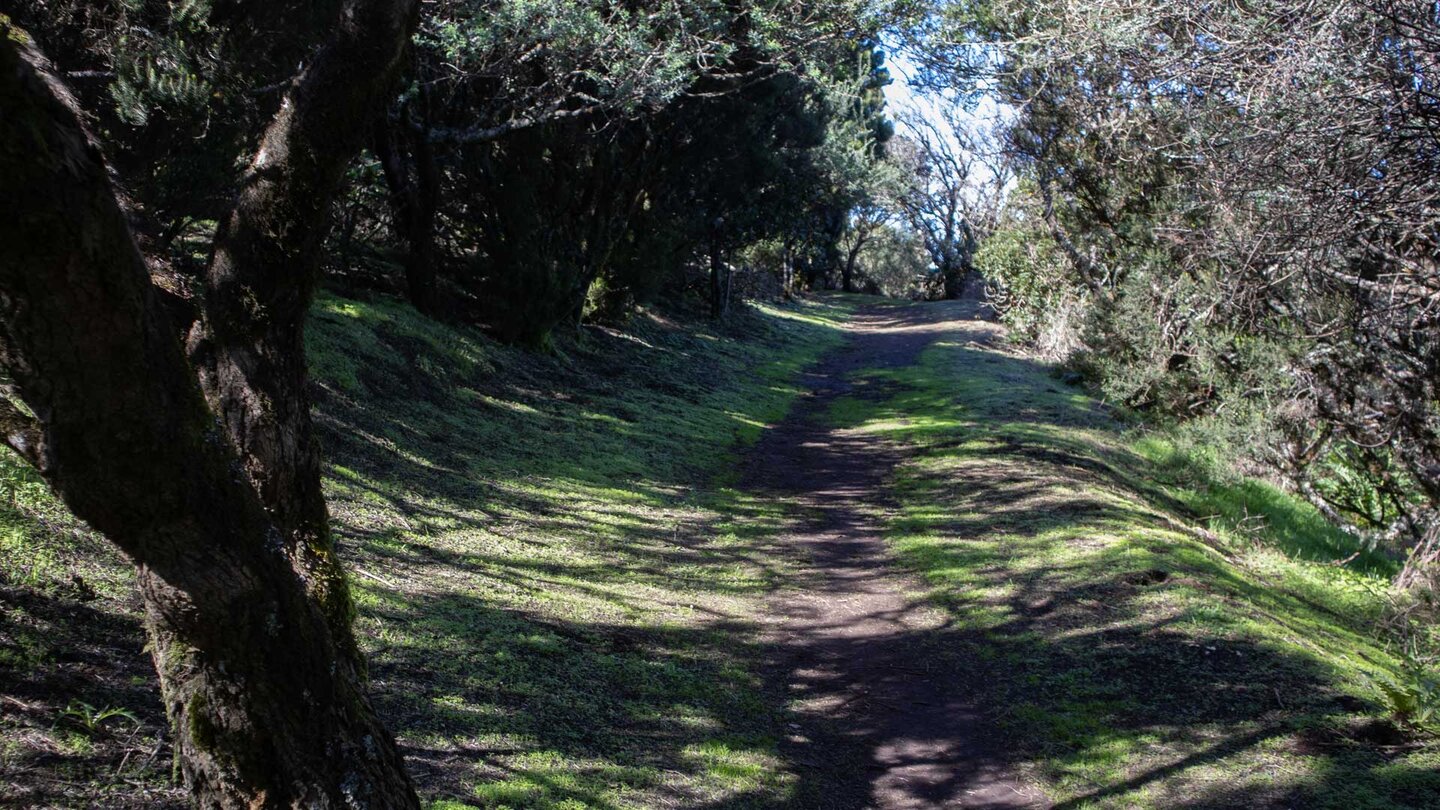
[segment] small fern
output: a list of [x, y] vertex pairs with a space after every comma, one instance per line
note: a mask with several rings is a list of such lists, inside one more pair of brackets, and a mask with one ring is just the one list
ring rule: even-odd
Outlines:
[[128, 709], [117, 707], [98, 708], [82, 701], [72, 700], [67, 707], [60, 715], [56, 722], [65, 721], [92, 736], [105, 729], [106, 722], [117, 718], [128, 720], [135, 726], [142, 724], [138, 717]]
[[1389, 713], [1394, 721], [1409, 728], [1419, 730], [1434, 730], [1440, 722], [1440, 674], [1415, 659], [1409, 657], [1402, 663], [1399, 678], [1382, 672], [1375, 679], [1376, 685], [1385, 699]]

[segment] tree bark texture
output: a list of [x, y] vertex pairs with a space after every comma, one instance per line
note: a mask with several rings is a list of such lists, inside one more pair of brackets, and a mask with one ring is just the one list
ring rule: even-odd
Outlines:
[[[314, 285], [312, 266], [324, 213], [345, 162], [328, 151], [349, 150], [355, 121], [320, 94], [373, 93], [407, 37], [412, 0], [365, 0], [350, 3], [332, 41], [300, 76], [266, 135], [236, 209], [220, 230], [206, 301], [206, 323], [214, 331], [201, 386], [145, 267], [101, 155], [71, 96], [24, 33], [0, 18], [0, 309], [0, 361], [8, 377], [0, 410], [6, 442], [35, 466], [72, 511], [115, 542], [136, 564], [148, 632], [182, 773], [200, 808], [417, 808], [418, 802], [393, 739], [369, 706], [348, 626], [337, 637], [333, 603], [312, 599], [312, 592], [343, 594], [343, 579], [316, 588], [315, 572], [335, 575], [305, 397], [300, 325]], [[311, 543], [296, 554], [297, 534]]]
[[398, 70], [415, 18], [416, 0], [348, 0], [330, 36], [294, 80], [275, 117], [261, 137], [231, 213], [219, 224], [206, 277], [204, 317], [190, 335], [189, 352], [207, 400], [239, 453], [243, 469], [281, 533], [281, 544], [328, 618], [337, 643], [357, 667], [360, 663], [351, 630], [352, 608], [345, 578], [335, 557], [321, 485], [321, 457], [310, 419], [304, 346], [304, 320], [320, 280], [320, 251], [328, 224], [329, 209], [348, 165], [364, 144]]

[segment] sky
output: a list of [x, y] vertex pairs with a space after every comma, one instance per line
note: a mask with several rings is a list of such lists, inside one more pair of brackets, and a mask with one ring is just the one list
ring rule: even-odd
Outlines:
[[887, 49], [885, 63], [892, 76], [892, 81], [884, 90], [888, 107], [893, 111], [934, 108], [931, 100], [916, 91], [910, 84], [911, 80], [917, 73], [917, 69], [912, 60], [901, 51]]
[[[949, 140], [952, 147], [960, 151], [966, 151], [945, 120], [942, 109], [953, 102], [912, 86], [911, 81], [919, 72], [918, 66], [901, 50], [887, 49], [885, 65], [889, 68], [893, 81], [884, 90], [891, 119], [896, 119], [896, 132], [905, 135], [904, 112], [915, 112], [937, 125], [937, 129]], [[993, 125], [994, 121], [1013, 112], [990, 95], [984, 95], [973, 105], [973, 109], [962, 109], [953, 117], [961, 126], [968, 124], [980, 128]]]

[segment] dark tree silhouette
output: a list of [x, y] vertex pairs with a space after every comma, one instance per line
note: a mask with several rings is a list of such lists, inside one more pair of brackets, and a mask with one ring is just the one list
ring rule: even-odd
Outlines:
[[203, 807], [415, 807], [419, 805], [392, 738], [363, 695], [363, 669], [351, 635], [349, 594], [332, 549], [306, 390], [302, 324], [316, 285], [328, 207], [387, 90], [413, 25], [414, 0], [348, 0], [328, 36], [288, 86], [215, 237], [200, 320], [191, 331], [189, 358], [135, 241], [123, 201], [73, 96], [25, 32], [0, 17], [0, 212], [0, 359], [8, 379], [3, 418], [6, 442], [35, 466], [71, 509], [122, 548], [136, 565], [152, 649], [185, 780]]

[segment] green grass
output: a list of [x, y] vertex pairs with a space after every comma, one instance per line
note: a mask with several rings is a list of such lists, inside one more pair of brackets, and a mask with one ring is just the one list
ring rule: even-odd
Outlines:
[[[326, 296], [316, 303], [307, 337], [332, 517], [356, 595], [358, 632], [369, 658], [375, 702], [403, 744], [424, 800], [437, 808], [580, 808], [772, 804], [787, 796], [794, 778], [775, 752], [782, 724], [777, 706], [764, 700], [749, 628], [758, 604], [784, 574], [783, 556], [763, 548], [785, 517], [783, 507], [728, 489], [739, 456], [799, 395], [798, 372], [840, 339], [845, 300], [739, 309], [723, 327], [692, 314], [644, 312], [624, 331], [590, 327], [558, 338], [548, 355], [498, 345], [478, 332], [426, 320], [399, 302]], [[165, 755], [151, 755], [164, 722], [147, 656], [129, 567], [109, 544], [74, 520], [20, 461], [0, 455], [0, 683], [4, 683], [0, 765], [0, 803], [133, 807], [184, 806]], [[138, 729], [79, 731], [63, 714], [74, 701], [136, 713]]]
[[1015, 766], [1035, 777], [1063, 807], [1280, 806], [1363, 808], [1440, 806], [1440, 751], [1433, 745], [1389, 748], [1367, 741], [1384, 710], [1372, 677], [1397, 668], [1378, 627], [1392, 561], [1361, 551], [1355, 539], [1330, 527], [1309, 507], [1268, 484], [1210, 476], [1162, 439], [1122, 429], [1097, 402], [1055, 380], [1044, 365], [952, 335], [934, 344], [914, 367], [869, 375], [890, 382], [892, 395], [878, 400], [841, 400], [829, 416], [838, 427], [880, 433], [913, 449], [892, 483], [901, 507], [890, 523], [890, 541], [904, 563], [924, 576], [930, 599], [948, 609], [967, 631], [964, 653], [977, 663], [977, 701], [994, 709]]
[[170, 782], [168, 763], [146, 759], [160, 746], [165, 722], [143, 638], [131, 569], [115, 548], [71, 516], [34, 471], [12, 453], [0, 453], [0, 741], [0, 805], [58, 807], [97, 806], [132, 807], [179, 807], [180, 793]]
[[784, 574], [783, 556], [764, 552], [764, 538], [786, 519], [782, 507], [726, 489], [740, 454], [800, 394], [796, 373], [841, 339], [842, 302], [744, 310], [723, 328], [646, 313], [624, 332], [596, 329], [558, 340], [553, 356], [520, 351], [421, 318], [401, 304], [325, 298], [316, 307], [309, 350], [320, 391], [319, 419], [331, 468], [327, 490], [343, 553], [351, 566], [359, 610], [358, 629], [370, 656], [377, 702], [407, 747], [418, 780], [437, 807], [608, 808], [780, 802], [794, 780], [774, 750], [781, 726], [777, 708], [765, 702], [748, 630], [757, 605]]
[[[796, 563], [774, 543], [795, 517], [789, 504], [739, 491], [738, 459], [803, 391], [799, 372], [843, 338], [838, 327], [853, 298], [741, 312], [726, 326], [646, 312], [624, 331], [593, 328], [557, 339], [552, 354], [527, 353], [421, 317], [399, 303], [321, 297], [308, 335], [332, 516], [354, 587], [376, 703], [401, 740], [425, 799], [434, 808], [772, 807], [807, 800], [777, 741], [786, 735], [785, 700], [764, 685], [753, 621]], [[1440, 806], [1440, 755], [1434, 746], [1376, 746], [1370, 721], [1384, 714], [1373, 678], [1397, 668], [1378, 628], [1393, 560], [1365, 551], [1278, 488], [1216, 474], [1163, 438], [1123, 430], [1096, 401], [1053, 380], [1046, 367], [955, 335], [940, 338], [912, 368], [861, 373], [875, 384], [836, 402], [825, 418], [838, 428], [874, 432], [912, 448], [894, 479], [889, 541], [955, 621], [978, 701], [995, 710], [1011, 765], [1043, 784], [1063, 807], [1279, 806], [1364, 808]], [[162, 726], [126, 565], [108, 545], [73, 521], [26, 469], [7, 456], [0, 459], [0, 669], [6, 685], [0, 766], [57, 788], [49, 804], [152, 806], [179, 802], [164, 762], [143, 767]], [[62, 717], [73, 701], [135, 713], [138, 722], [81, 731]]]

